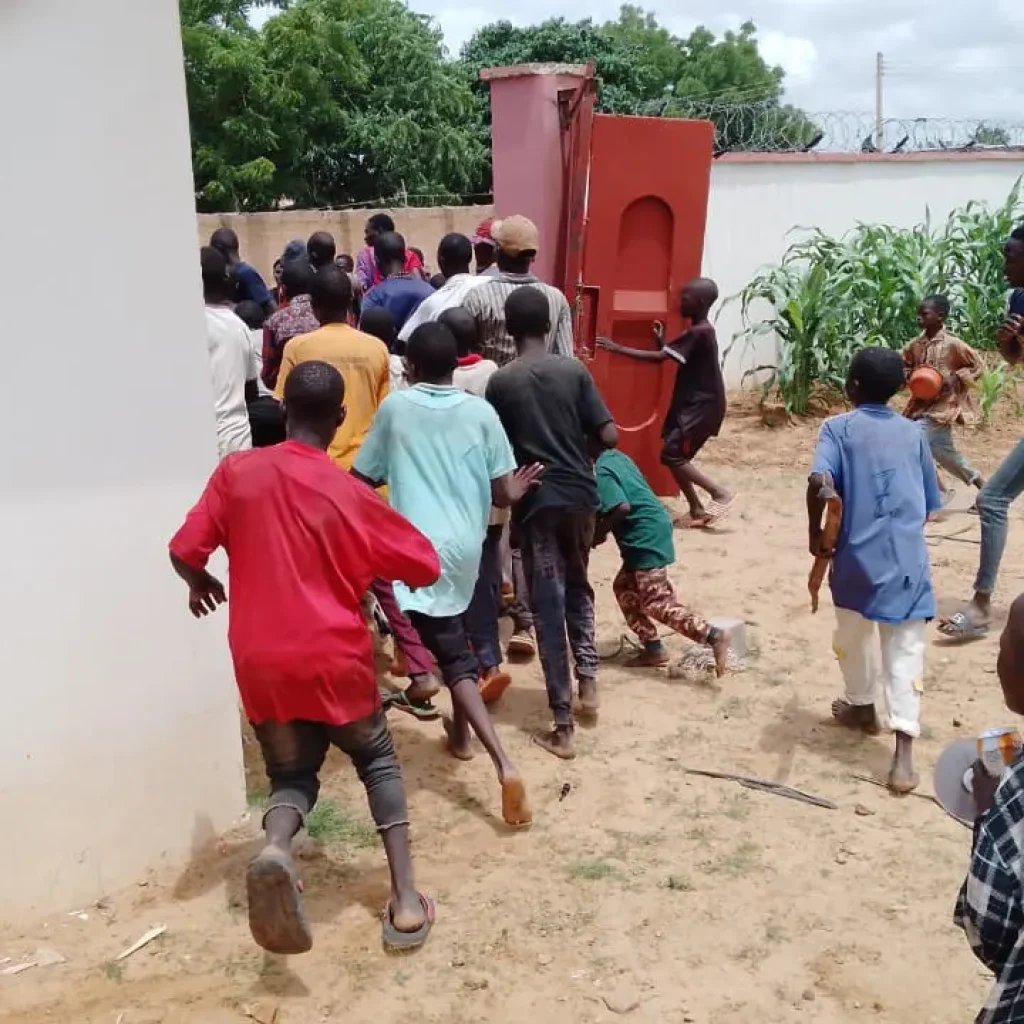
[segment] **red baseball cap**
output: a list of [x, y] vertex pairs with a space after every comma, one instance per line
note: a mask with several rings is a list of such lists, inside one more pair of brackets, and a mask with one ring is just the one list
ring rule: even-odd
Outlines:
[[495, 218], [491, 217], [481, 221], [477, 227], [474, 235], [471, 240], [474, 246], [478, 244], [486, 244], [494, 247], [495, 243], [492, 234], [492, 230]]

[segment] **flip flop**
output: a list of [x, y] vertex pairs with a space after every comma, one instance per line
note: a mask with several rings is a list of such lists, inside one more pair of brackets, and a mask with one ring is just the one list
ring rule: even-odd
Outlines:
[[433, 721], [441, 718], [441, 712], [428, 701], [417, 703], [412, 702], [404, 691], [389, 691], [381, 694], [382, 704], [386, 712], [393, 708], [408, 714], [421, 721]]
[[689, 512], [681, 516], [674, 519], [672, 524], [674, 528], [685, 529], [706, 529], [710, 523], [710, 515], [703, 517], [698, 517]]
[[478, 683], [479, 692], [485, 705], [490, 705], [495, 703], [500, 699], [511, 684], [511, 677], [508, 673], [498, 672], [492, 676], [480, 679]]
[[293, 861], [284, 852], [268, 846], [247, 866], [246, 879], [250, 931], [256, 943], [268, 952], [284, 955], [302, 954], [312, 948], [312, 934], [302, 906], [298, 873]]
[[507, 654], [523, 658], [532, 658], [536, 653], [536, 642], [532, 634], [527, 632], [517, 632], [512, 635], [507, 646]]
[[436, 910], [433, 900], [418, 892], [417, 894], [424, 912], [424, 923], [414, 932], [399, 931], [393, 923], [390, 900], [381, 911], [382, 926], [382, 939], [385, 950], [389, 952], [404, 953], [414, 951], [424, 945], [435, 922]]
[[735, 495], [727, 502], [711, 501], [708, 506], [707, 510], [709, 517], [705, 526], [713, 526], [717, 525], [728, 518], [735, 504], [737, 496]]
[[989, 633], [989, 624], [973, 620], [969, 615], [962, 611], [958, 611], [948, 618], [939, 623], [938, 630], [944, 637], [960, 642], [968, 642], [980, 639]]

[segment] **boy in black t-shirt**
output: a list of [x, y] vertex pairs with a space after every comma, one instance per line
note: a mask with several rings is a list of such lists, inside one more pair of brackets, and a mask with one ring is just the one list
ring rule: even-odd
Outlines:
[[507, 329], [515, 341], [518, 358], [491, 376], [485, 394], [498, 413], [519, 462], [541, 463], [545, 470], [539, 487], [520, 502], [513, 512], [514, 529], [518, 531], [554, 728], [533, 738], [547, 752], [566, 759], [575, 757], [571, 678], [566, 636], [572, 649], [583, 712], [596, 715], [598, 704], [593, 590], [587, 576], [599, 498], [587, 444], [593, 437], [606, 449], [617, 445], [617, 432], [612, 418], [587, 370], [574, 358], [547, 353], [546, 339], [550, 328], [550, 312], [546, 294], [531, 286], [522, 286], [510, 294], [505, 307]]
[[[655, 324], [655, 337], [660, 347], [654, 351], [630, 348], [604, 338], [597, 340], [600, 347], [638, 360], [658, 362], [671, 358], [677, 362], [677, 376], [662, 432], [664, 443], [660, 461], [669, 468], [688, 502], [689, 512], [678, 525], [689, 527], [708, 527], [726, 518], [734, 502], [734, 495], [692, 466], [692, 460], [710, 438], [718, 435], [726, 412], [725, 386], [719, 362], [715, 329], [708, 320], [708, 313], [718, 297], [718, 286], [709, 278], [696, 278], [682, 287], [680, 313], [691, 322], [689, 329], [674, 341], [665, 344], [663, 324]], [[698, 489], [705, 491], [712, 500], [706, 508], [697, 493]]]

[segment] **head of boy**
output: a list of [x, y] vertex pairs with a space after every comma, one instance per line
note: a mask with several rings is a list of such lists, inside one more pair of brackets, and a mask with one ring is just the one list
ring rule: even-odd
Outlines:
[[351, 255], [347, 253], [342, 253], [336, 257], [335, 264], [343, 271], [347, 273], [353, 273], [355, 269], [355, 264]]
[[210, 239], [209, 245], [223, 254], [230, 266], [239, 261], [239, 240], [237, 234], [230, 228], [223, 227], [214, 231]]
[[310, 293], [314, 315], [321, 325], [347, 322], [352, 300], [352, 288], [350, 276], [333, 265], [324, 268], [313, 276], [310, 288]]
[[364, 333], [379, 339], [388, 347], [389, 351], [394, 351], [397, 339], [397, 331], [394, 318], [390, 311], [383, 307], [373, 307], [363, 311], [359, 324], [359, 329]]
[[492, 230], [495, 218], [487, 218], [478, 225], [472, 241], [477, 273], [482, 273], [494, 264], [496, 247], [492, 235]]
[[288, 376], [284, 386], [283, 405], [288, 439], [304, 442], [326, 450], [345, 417], [344, 396], [345, 390], [343, 377], [336, 368], [322, 361], [307, 361], [297, 365]]
[[534, 223], [524, 216], [515, 215], [493, 222], [492, 237], [496, 247], [495, 256], [500, 272], [526, 274], [537, 255], [539, 244], [539, 233]]
[[200, 255], [201, 271], [205, 303], [214, 304], [222, 303], [228, 300], [230, 288], [229, 265], [228, 259], [220, 249], [212, 246], [202, 247]]
[[455, 338], [450, 330], [441, 322], [428, 322], [417, 327], [408, 340], [405, 359], [408, 369], [408, 378], [411, 384], [450, 384], [457, 362], [457, 347]]
[[379, 234], [373, 243], [374, 259], [381, 276], [385, 278], [404, 273], [406, 258], [406, 245], [403, 236], [393, 231]]
[[515, 289], [509, 296], [505, 305], [506, 327], [515, 342], [518, 353], [546, 349], [546, 339], [551, 327], [550, 310], [546, 296], [540, 289], [527, 285]]
[[382, 234], [395, 231], [395, 224], [392, 218], [388, 214], [382, 213], [378, 213], [369, 217], [366, 223], [364, 231], [364, 239], [367, 246], [373, 247], [378, 236]]
[[917, 314], [917, 323], [921, 330], [929, 337], [933, 337], [943, 328], [950, 311], [950, 304], [948, 298], [942, 294], [934, 294], [926, 297], [921, 301]]
[[683, 317], [695, 322], [701, 322], [707, 319], [708, 313], [718, 299], [719, 295], [717, 284], [709, 278], [695, 278], [685, 284], [682, 289], [680, 296], [680, 312]]
[[334, 238], [328, 231], [316, 231], [309, 239], [306, 246], [310, 263], [315, 271], [335, 262], [336, 244]]
[[451, 233], [444, 236], [440, 241], [437, 252], [438, 265], [443, 276], [447, 279], [459, 274], [469, 274], [473, 253], [472, 243], [466, 236], [458, 233]]
[[846, 394], [855, 406], [868, 405], [884, 405], [905, 386], [906, 374], [902, 355], [894, 350], [882, 347], [863, 348], [855, 355], [850, 365], [846, 382]]
[[251, 330], [259, 330], [264, 326], [267, 316], [263, 307], [257, 302], [250, 300], [244, 300], [235, 306], [235, 313], [246, 325]]
[[1003, 250], [1004, 260], [1004, 274], [1011, 288], [1024, 288], [1024, 224], [1012, 232]]
[[280, 285], [283, 297], [293, 300], [301, 296], [310, 294], [315, 276], [313, 269], [307, 259], [299, 258], [286, 261], [282, 269]]
[[437, 322], [445, 326], [452, 334], [456, 341], [458, 358], [463, 358], [479, 350], [479, 339], [477, 321], [464, 307], [458, 306], [449, 308], [441, 313]]

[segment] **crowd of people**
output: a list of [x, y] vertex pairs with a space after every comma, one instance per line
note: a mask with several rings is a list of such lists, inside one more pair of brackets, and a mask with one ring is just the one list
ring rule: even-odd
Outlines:
[[[672, 341], [656, 323], [652, 348], [637, 349], [599, 338], [599, 347], [626, 358], [674, 363], [677, 380], [663, 424], [661, 462], [671, 471], [689, 507], [675, 522], [619, 443], [615, 421], [586, 366], [574, 358], [573, 323], [566, 297], [530, 272], [541, 242], [534, 224], [518, 214], [480, 225], [474, 237], [446, 234], [437, 249], [438, 275], [428, 279], [423, 254], [407, 246], [388, 214], [377, 214], [366, 221], [365, 247], [353, 261], [325, 231], [289, 244], [276, 264], [273, 290], [241, 257], [235, 233], [219, 229], [201, 254], [220, 464], [171, 545], [172, 563], [188, 585], [192, 613], [205, 616], [226, 600], [225, 588], [205, 567], [216, 547], [227, 549], [231, 575], [230, 642], [244, 709], [259, 739], [271, 785], [264, 850], [247, 869], [250, 923], [259, 945], [281, 954], [305, 951], [312, 943], [290, 844], [316, 801], [319, 770], [331, 743], [349, 755], [364, 785], [391, 869], [392, 895], [382, 922], [386, 946], [408, 950], [424, 943], [434, 919], [434, 904], [414, 887], [404, 786], [384, 713], [392, 709], [442, 724], [451, 756], [469, 761], [479, 739], [498, 776], [503, 820], [513, 829], [529, 826], [532, 814], [522, 775], [502, 745], [487, 709], [511, 684], [504, 657], [540, 657], [553, 724], [533, 740], [556, 758], [575, 758], [575, 720], [600, 711], [594, 592], [587, 575], [591, 550], [612, 536], [622, 557], [613, 592], [639, 649], [629, 666], [655, 669], [669, 662], [658, 623], [705, 647], [719, 676], [729, 668], [729, 637], [678, 599], [667, 572], [674, 563], [673, 527], [707, 529], [729, 515], [736, 496], [692, 462], [723, 425], [727, 399], [710, 312], [719, 295], [713, 280], [698, 278], [682, 287], [679, 308], [687, 329]], [[1006, 507], [1024, 488], [1024, 441], [987, 483], [956, 448], [951, 427], [971, 415], [970, 391], [982, 368], [977, 354], [946, 330], [948, 298], [930, 294], [919, 305], [920, 335], [903, 350], [865, 348], [851, 361], [846, 392], [854, 410], [825, 422], [814, 454], [807, 494], [810, 552], [831, 562], [830, 582], [837, 618], [834, 645], [846, 691], [831, 707], [837, 724], [868, 733], [886, 725], [896, 739], [888, 786], [898, 794], [918, 787], [912, 743], [919, 734], [927, 623], [937, 615], [923, 526], [953, 498], [936, 467], [978, 490], [975, 509], [982, 523], [981, 565], [973, 601], [938, 627], [955, 640], [982, 636], [1006, 535]], [[1009, 363], [1021, 361], [1024, 307], [1024, 229], [1017, 229], [1004, 247], [1005, 276], [1016, 290], [997, 342]], [[393, 673], [409, 677], [404, 689], [378, 689], [368, 623], [377, 622], [395, 641]], [[969, 934], [983, 936], [998, 893], [979, 906], [969, 878], [958, 914]], [[1014, 614], [1004, 638], [1000, 671], [1024, 658], [1024, 614]], [[1024, 782], [995, 794], [996, 812], [1013, 817], [1000, 842], [1024, 842], [1024, 830], [1006, 805]], [[829, 494], [842, 500], [842, 523], [831, 541], [823, 519]], [[452, 716], [443, 718], [432, 702], [443, 685], [450, 691]], [[890, 405], [909, 378], [913, 396], [901, 413]], [[498, 630], [502, 614], [512, 617], [513, 634], [504, 652]], [[933, 393], [914, 388], [923, 367], [937, 377]], [[1019, 914], [1022, 894], [1018, 855], [1012, 881]], [[997, 971], [1011, 969], [991, 949], [983, 957]]]

